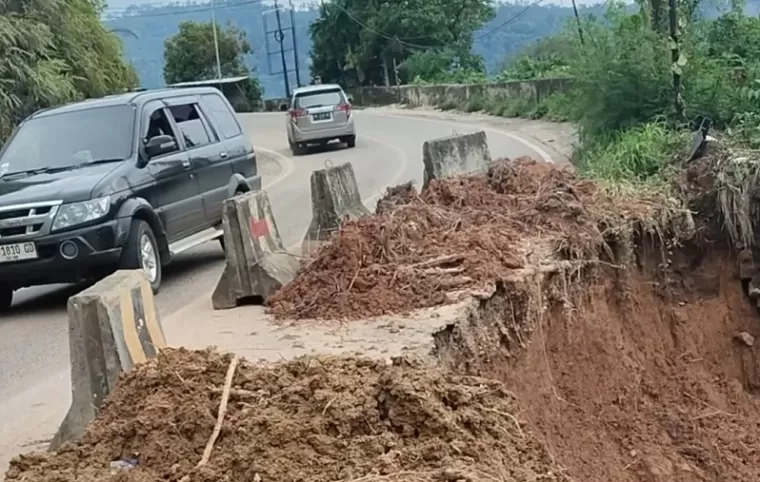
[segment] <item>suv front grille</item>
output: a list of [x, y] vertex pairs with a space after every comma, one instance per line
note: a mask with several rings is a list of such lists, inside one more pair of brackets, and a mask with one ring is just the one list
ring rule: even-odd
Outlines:
[[37, 203], [0, 207], [0, 242], [14, 238], [21, 237], [32, 237], [49, 232], [50, 226], [60, 204], [60, 201]]
[[53, 206], [49, 205], [47, 206], [41, 206], [36, 208], [32, 208], [16, 209], [9, 211], [0, 211], [0, 220], [2, 220], [27, 217], [33, 215], [39, 215], [48, 214], [53, 208]]

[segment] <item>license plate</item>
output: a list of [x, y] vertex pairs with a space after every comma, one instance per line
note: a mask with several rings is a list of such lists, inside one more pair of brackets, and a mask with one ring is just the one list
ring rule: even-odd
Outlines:
[[326, 113], [316, 113], [312, 115], [313, 120], [315, 121], [330, 120], [332, 116], [332, 114], [328, 112], [324, 112]]
[[0, 263], [5, 262], [10, 262], [24, 260], [35, 259], [38, 257], [35, 244], [32, 242], [27, 242], [23, 243], [17, 243], [4, 245], [0, 245]]

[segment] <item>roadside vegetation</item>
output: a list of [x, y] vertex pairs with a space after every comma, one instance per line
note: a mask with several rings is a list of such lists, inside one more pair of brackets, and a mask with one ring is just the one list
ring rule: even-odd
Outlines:
[[121, 42], [117, 35], [106, 28], [99, 18], [106, 4], [100, 1], [80, 0], [31, 0], [19, 2], [0, 2], [0, 145], [4, 141], [18, 122], [37, 109], [83, 98], [99, 96], [136, 87], [138, 79], [134, 69], [123, 59]]
[[[542, 98], [492, 99], [474, 98], [461, 105], [445, 105], [440, 108], [482, 112], [499, 116], [574, 122], [579, 126], [580, 141], [575, 157], [577, 167], [586, 175], [614, 182], [659, 182], [669, 166], [689, 145], [689, 136], [701, 118], [708, 117], [729, 142], [753, 148], [760, 146], [760, 19], [743, 14], [743, 4], [734, 3], [730, 10], [711, 20], [699, 18], [693, 7], [681, 2], [680, 32], [678, 61], [671, 61], [671, 48], [675, 46], [667, 28], [667, 18], [653, 18], [651, 4], [644, 4], [634, 11], [621, 4], [611, 4], [604, 18], [581, 18], [580, 23], [570, 22], [562, 34], [544, 39], [507, 62], [496, 81], [530, 80], [563, 77], [573, 78], [572, 89]], [[676, 93], [673, 82], [674, 73], [680, 76], [680, 92]]]
[[[564, 29], [558, 34], [541, 39], [505, 60], [497, 76], [487, 76], [484, 59], [470, 52], [472, 33], [493, 14], [486, 1], [474, 2], [463, 10], [466, 20], [454, 35], [446, 29], [451, 15], [435, 15], [441, 6], [427, 10], [419, 5], [408, 5], [422, 21], [409, 29], [403, 23], [391, 24], [398, 12], [362, 12], [374, 32], [360, 29], [355, 36], [329, 36], [331, 20], [351, 9], [350, 0], [339, 0], [336, 6], [324, 8], [312, 29], [316, 60], [312, 68], [324, 77], [339, 80], [355, 75], [374, 84], [395, 84], [393, 65], [398, 65], [398, 81], [403, 84], [469, 84], [572, 77], [571, 89], [540, 98], [499, 98], [475, 96], [461, 102], [447, 102], [437, 106], [441, 109], [485, 113], [497, 116], [574, 122], [579, 128], [580, 139], [575, 162], [583, 174], [616, 182], [658, 182], [673, 158], [689, 147], [688, 136], [704, 116], [732, 142], [757, 149], [760, 143], [760, 18], [745, 14], [745, 4], [735, 0], [719, 14], [704, 15], [709, 6], [690, 0], [677, 1], [677, 33], [670, 32], [668, 5], [656, 0], [642, 1], [633, 6], [610, 1], [603, 15], [582, 14], [568, 20]], [[374, 55], [386, 60], [375, 63], [371, 72], [364, 65]], [[396, 28], [387, 36], [375, 35], [387, 28]], [[679, 78], [679, 88], [674, 87], [674, 77]]]

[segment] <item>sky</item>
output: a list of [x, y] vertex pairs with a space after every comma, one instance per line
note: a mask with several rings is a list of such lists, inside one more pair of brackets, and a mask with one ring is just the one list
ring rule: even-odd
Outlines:
[[[163, 0], [107, 0], [108, 10], [122, 10], [132, 5], [157, 5], [175, 3]], [[541, 4], [550, 4], [571, 6], [571, 0], [544, 0]], [[292, 0], [296, 7], [308, 5], [315, 2], [315, 0]], [[576, 0], [578, 5], [590, 5], [602, 3], [600, 0]], [[525, 2], [524, 0], [521, 2], [510, 2], [513, 3], [534, 3], [532, 2]], [[196, 2], [187, 2], [190, 3], [208, 3], [203, 1], [198, 1]], [[282, 0], [283, 2], [287, 2], [289, 0]], [[266, 4], [270, 2], [265, 0]], [[184, 1], [180, 3], [185, 3]]]

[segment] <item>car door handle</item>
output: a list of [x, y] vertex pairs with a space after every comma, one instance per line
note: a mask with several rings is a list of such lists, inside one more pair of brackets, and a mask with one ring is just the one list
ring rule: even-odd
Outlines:
[[227, 152], [222, 152], [221, 151], [220, 156], [222, 159], [226, 159], [228, 156]]
[[183, 167], [186, 169], [190, 169], [191, 167], [191, 163], [189, 159], [183, 159], [182, 162]]

